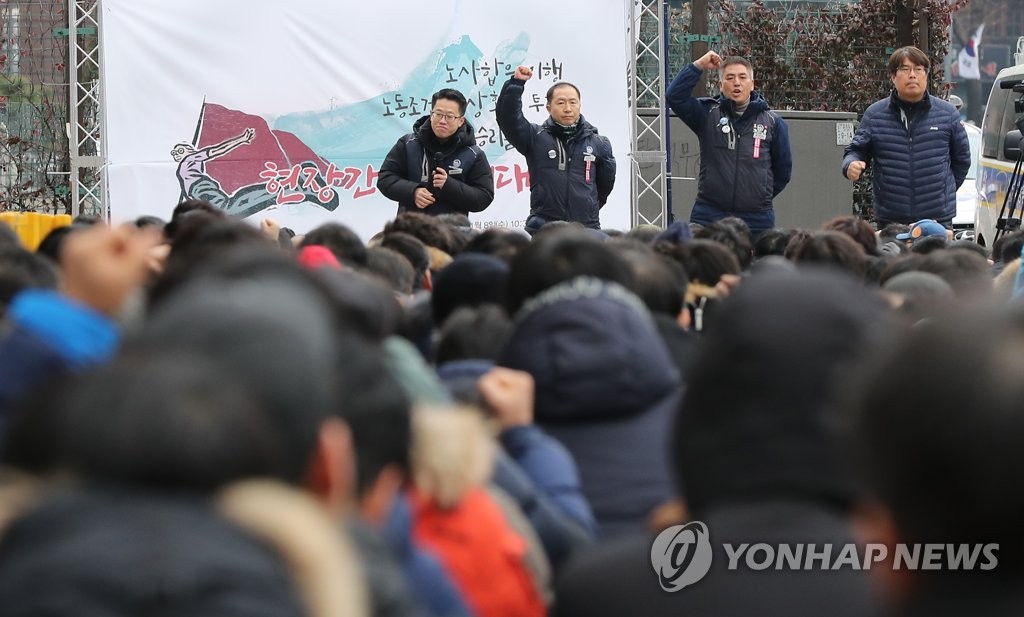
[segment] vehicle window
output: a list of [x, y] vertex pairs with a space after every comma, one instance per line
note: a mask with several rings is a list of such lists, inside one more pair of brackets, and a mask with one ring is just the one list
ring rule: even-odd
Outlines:
[[981, 138], [981, 134], [976, 132], [969, 132], [968, 136], [971, 154], [971, 165], [967, 175], [967, 179], [972, 180], [977, 179], [977, 172], [979, 153]]
[[[1003, 90], [1012, 96], [1007, 97], [1007, 102], [1002, 116], [1002, 120], [998, 135], [998, 146], [997, 155], [1000, 160], [1008, 160], [1004, 157], [1003, 148], [1006, 133], [1016, 128], [1014, 121], [1016, 117], [1014, 102], [1020, 95], [1010, 90]], [[1019, 74], [1014, 78], [1019, 79]]]
[[[998, 82], [993, 85], [982, 124], [983, 138], [982, 156], [993, 158], [999, 158], [1002, 138], [1005, 132], [1000, 133], [1005, 113], [1012, 91], [1000, 89]], [[1010, 109], [1014, 109], [1011, 104]]]

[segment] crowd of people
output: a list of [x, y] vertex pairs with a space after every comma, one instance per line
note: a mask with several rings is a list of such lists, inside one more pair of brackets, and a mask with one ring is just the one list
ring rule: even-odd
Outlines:
[[[59, 615], [475, 616], [1016, 614], [1024, 604], [1021, 518], [1024, 505], [1010, 485], [1024, 438], [1024, 314], [1014, 301], [1024, 293], [1024, 230], [1005, 235], [992, 249], [950, 239], [940, 221], [887, 221], [879, 230], [856, 216], [837, 217], [814, 229], [776, 229], [770, 203], [791, 173], [785, 124], [755, 95], [751, 66], [713, 54], [684, 69], [669, 96], [706, 148], [750, 148], [749, 159], [709, 156], [694, 221], [619, 231], [599, 228], [598, 212], [611, 190], [612, 151], [579, 113], [579, 89], [567, 84], [548, 91], [551, 121], [542, 127], [524, 122], [518, 100], [529, 74], [520, 70], [502, 91], [498, 120], [536, 172], [528, 231], [474, 229], [465, 213], [487, 202], [486, 158], [467, 140], [458, 92], [438, 92], [431, 114], [393, 148], [379, 180], [401, 205], [398, 215], [367, 242], [341, 223], [328, 223], [299, 236], [267, 219], [255, 227], [204, 201], [182, 201], [167, 222], [151, 217], [115, 227], [85, 216], [49, 235], [33, 253], [0, 225], [0, 613], [6, 616]], [[893, 567], [892, 558], [873, 567], [800, 571], [728, 566], [727, 546], [752, 545], [996, 545], [997, 566], [985, 569]], [[706, 578], [678, 592], [666, 592], [652, 561], [652, 543], [662, 530], [698, 520], [710, 531], [714, 557]], [[688, 96], [702, 69], [728, 73], [718, 102]], [[704, 178], [735, 184], [742, 194], [730, 201]], [[737, 160], [757, 166], [760, 185]]]
[[978, 245], [948, 241], [941, 226], [918, 233], [894, 223], [878, 233], [856, 216], [835, 218], [816, 230], [769, 230], [754, 238], [741, 218], [613, 233], [566, 222], [545, 224], [533, 238], [511, 230], [475, 231], [461, 215], [400, 214], [367, 244], [342, 224], [330, 223], [294, 238], [269, 220], [257, 229], [205, 202], [183, 202], [166, 225], [150, 219], [114, 228], [85, 219], [51, 234], [36, 253], [23, 249], [9, 228], [0, 233], [0, 277], [4, 317], [0, 387], [0, 605], [5, 615], [141, 613], [347, 615], [616, 615], [644, 605], [644, 614], [676, 614], [688, 606], [708, 613], [863, 614], [879, 607], [866, 572], [775, 573], [711, 571], [708, 579], [677, 594], [662, 591], [648, 559], [653, 534], [690, 519], [704, 521], [715, 539], [752, 542], [997, 541], [1000, 566], [993, 572], [887, 572], [881, 597], [906, 610], [970, 599], [1012, 602], [1017, 564], [1017, 499], [1001, 483], [1017, 457], [1021, 316], [1014, 308], [1024, 231], [1008, 234], [990, 259]]

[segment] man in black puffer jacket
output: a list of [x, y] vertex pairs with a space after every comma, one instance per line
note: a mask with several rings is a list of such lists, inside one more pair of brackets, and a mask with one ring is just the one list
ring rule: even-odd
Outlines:
[[420, 211], [431, 215], [478, 212], [488, 207], [494, 198], [493, 176], [490, 164], [482, 149], [476, 145], [473, 127], [465, 118], [467, 99], [460, 91], [452, 89], [441, 89], [432, 96], [432, 108], [430, 114], [417, 120], [411, 133], [400, 138], [388, 154], [380, 169], [377, 186], [383, 195], [399, 203], [399, 211]]
[[521, 65], [504, 85], [497, 101], [496, 112], [497, 123], [508, 141], [526, 158], [530, 173], [531, 205], [525, 228], [531, 235], [548, 222], [559, 220], [578, 222], [592, 229], [600, 229], [599, 213], [614, 186], [616, 166], [610, 142], [606, 137], [599, 135], [597, 129], [583, 118], [580, 111], [580, 93], [575, 85], [565, 82], [556, 83], [546, 92], [547, 110], [551, 116], [541, 125], [531, 124], [522, 113], [522, 97], [526, 82], [534, 74], [530, 68]]
[[890, 223], [910, 224], [921, 219], [933, 219], [950, 228], [956, 212], [956, 192], [965, 179], [972, 163], [969, 142], [955, 106], [927, 93], [930, 60], [925, 53], [914, 47], [902, 47], [891, 54], [888, 69], [894, 88], [890, 96], [874, 103], [865, 111], [859, 128], [851, 144], [846, 148], [842, 171], [852, 181], [858, 180], [869, 162], [873, 162], [873, 188], [875, 221], [879, 229]]

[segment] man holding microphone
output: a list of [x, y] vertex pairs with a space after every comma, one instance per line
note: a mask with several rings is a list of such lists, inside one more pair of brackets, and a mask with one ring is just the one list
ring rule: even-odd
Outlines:
[[455, 213], [465, 214], [482, 211], [490, 205], [494, 196], [493, 176], [490, 164], [484, 152], [476, 144], [473, 128], [465, 118], [467, 99], [460, 91], [445, 88], [432, 95], [432, 108], [429, 114], [416, 121], [412, 132], [400, 138], [388, 154], [380, 168], [377, 185], [382, 194], [399, 203], [399, 211], [417, 211], [432, 215]]

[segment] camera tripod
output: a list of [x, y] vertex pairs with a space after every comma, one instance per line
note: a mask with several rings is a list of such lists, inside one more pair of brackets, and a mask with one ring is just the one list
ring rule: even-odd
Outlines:
[[[996, 229], [993, 244], [1005, 233], [1013, 232], [1021, 228], [1021, 218], [1014, 216], [1019, 208], [1024, 210], [1024, 206], [1021, 202], [1022, 187], [1024, 188], [1024, 150], [1024, 137], [1018, 146], [1018, 157], [1008, 183], [1003, 202], [996, 224]], [[1015, 111], [1019, 114], [1014, 123], [1020, 132], [1024, 134], [1024, 95], [1023, 90], [1020, 99], [1015, 102]], [[1018, 85], [1014, 87], [1015, 93], [1022, 85]]]

